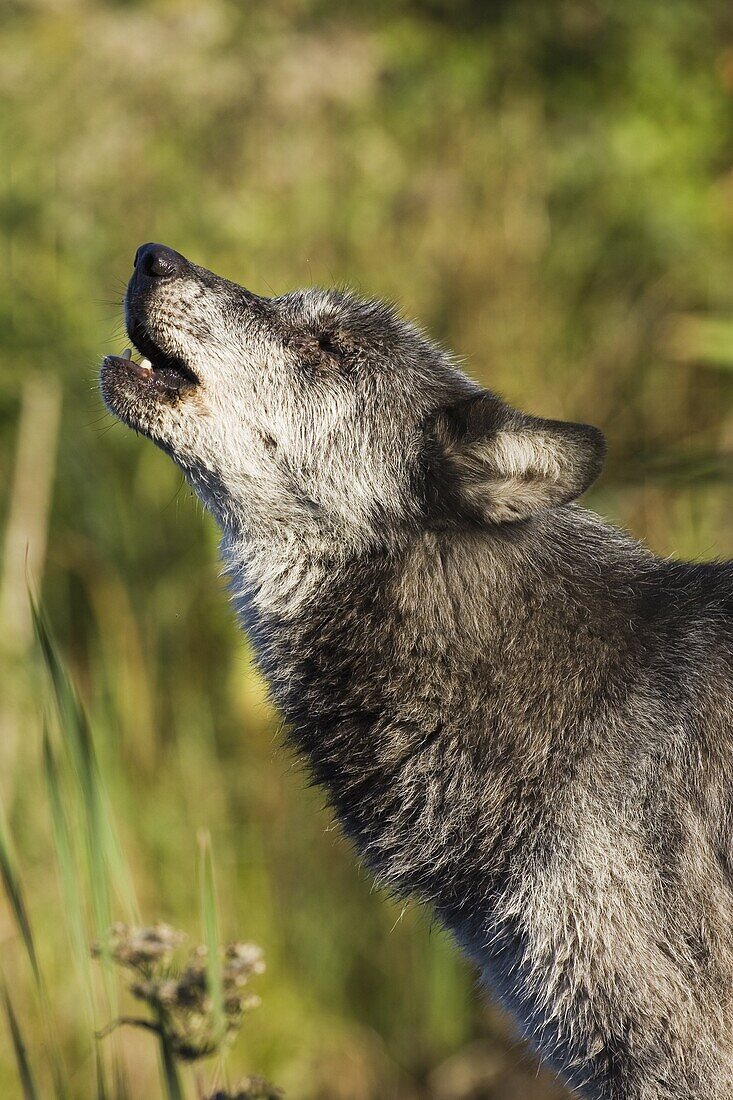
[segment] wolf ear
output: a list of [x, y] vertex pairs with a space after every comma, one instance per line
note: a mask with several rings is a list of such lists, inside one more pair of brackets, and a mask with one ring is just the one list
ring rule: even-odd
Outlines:
[[601, 471], [605, 454], [605, 438], [599, 430], [589, 425], [537, 418], [514, 410], [489, 393], [482, 391], [439, 413], [433, 427], [433, 438], [438, 447], [439, 493], [444, 507], [472, 515], [476, 519], [496, 523], [516, 521], [576, 499], [591, 485]]

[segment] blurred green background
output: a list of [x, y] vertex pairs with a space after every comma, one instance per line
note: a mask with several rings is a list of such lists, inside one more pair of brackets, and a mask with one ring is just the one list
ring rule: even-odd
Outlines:
[[[224, 934], [255, 939], [264, 948], [269, 970], [256, 986], [263, 999], [231, 1056], [231, 1073], [256, 1069], [285, 1087], [291, 1100], [536, 1100], [559, 1096], [475, 987], [475, 976], [427, 914], [375, 892], [300, 769], [279, 747], [276, 720], [231, 615], [217, 560], [217, 535], [168, 459], [106, 416], [95, 386], [100, 357], [125, 347], [119, 304], [137, 244], [157, 239], [261, 294], [338, 281], [370, 295], [389, 297], [464, 358], [471, 373], [532, 413], [593, 421], [609, 436], [610, 462], [589, 503], [666, 554], [706, 557], [732, 555], [733, 414], [733, 9], [727, 0], [561, 0], [543, 3], [453, 0], [379, 0], [367, 5], [321, 0], [3, 0], [0, 4], [0, 471], [0, 791], [11, 827], [73, 1097], [96, 1097], [89, 1036], [55, 863], [41, 759], [43, 679], [33, 661], [25, 575], [35, 577], [91, 717], [115, 813], [145, 915], [198, 933], [197, 829], [211, 829]], [[33, 990], [9, 910], [0, 905], [0, 959], [33, 1057], [42, 1057]], [[131, 1097], [159, 1097], [154, 1042], [133, 1032], [123, 1040]], [[7, 1029], [0, 1031], [0, 1095], [21, 1096]]]

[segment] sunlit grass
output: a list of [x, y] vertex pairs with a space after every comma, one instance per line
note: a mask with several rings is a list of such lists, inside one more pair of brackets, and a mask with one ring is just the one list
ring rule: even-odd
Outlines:
[[40, 1094], [36, 1086], [35, 1079], [29, 1061], [26, 1046], [21, 1032], [20, 1025], [10, 998], [5, 981], [1, 978], [0, 992], [9, 1028], [18, 1071], [18, 1082], [22, 1090], [24, 1100], [40, 1100]]
[[[139, 911], [98, 759], [91, 726], [62, 659], [42, 608], [32, 599], [32, 617], [38, 648], [56, 709], [56, 748], [47, 722], [43, 726], [42, 759], [57, 874], [63, 902], [61, 922], [73, 948], [75, 972], [80, 976], [87, 1011], [83, 1014], [88, 1046], [93, 1049], [95, 1071], [81, 1091], [100, 1100], [120, 1100], [132, 1094], [117, 1027], [129, 1022], [155, 1033], [159, 1045], [161, 1096], [168, 1100], [184, 1100], [189, 1093], [182, 1079], [179, 1059], [189, 1062], [216, 1055], [220, 1061], [214, 1079], [225, 1074], [225, 1056], [241, 1025], [245, 1011], [257, 1002], [241, 991], [250, 973], [260, 972], [259, 950], [247, 944], [221, 948], [210, 838], [205, 832], [199, 835], [200, 914], [205, 941], [182, 971], [170, 962], [182, 937], [161, 925], [149, 930], [113, 923], [110, 914], [120, 912], [139, 922]], [[0, 805], [0, 879], [33, 979], [44, 1031], [42, 1077], [50, 1076], [56, 1100], [79, 1094], [78, 1079], [72, 1085], [58, 1051], [52, 1005], [36, 945], [21, 868], [4, 811]], [[0, 994], [15, 1057], [17, 1080], [26, 1100], [35, 1100], [42, 1095], [19, 1014], [0, 968]], [[130, 968], [140, 976], [130, 990], [149, 1004], [152, 1016], [142, 1020], [120, 1015], [119, 967]], [[90, 966], [91, 944], [102, 971], [101, 989]]]
[[[264, 1002], [229, 1055], [231, 1081], [256, 1069], [300, 1100], [444, 1100], [446, 1075], [474, 1072], [475, 1050], [488, 1051], [488, 1095], [551, 1096], [477, 992], [473, 973], [425, 913], [376, 893], [300, 770], [278, 749], [277, 720], [230, 612], [217, 569], [216, 533], [166, 457], [106, 416], [95, 386], [100, 355], [124, 347], [120, 301], [137, 244], [157, 238], [263, 294], [337, 281], [396, 302], [465, 360], [468, 372], [534, 414], [584, 419], [602, 426], [609, 439], [608, 469], [589, 501], [665, 553], [729, 557], [733, 549], [731, 328], [733, 223], [728, 149], [732, 40], [725, 0], [540, 6], [410, 2], [355, 8], [313, 0], [296, 6], [206, 0], [6, 5], [0, 17], [0, 143], [6, 156], [0, 176], [0, 482], [0, 793], [6, 816], [1, 836], [0, 961], [10, 998], [0, 1050], [0, 1096], [21, 1092], [20, 1049], [45, 1100], [67, 1080], [73, 1100], [164, 1097], [156, 1037], [121, 1028], [100, 1043], [93, 1037], [128, 1005], [111, 966], [89, 962], [88, 945], [112, 921], [165, 921], [213, 943], [211, 917], [202, 916], [202, 829], [215, 852], [220, 941], [246, 933], [265, 948], [269, 966], [258, 987]], [[23, 580], [29, 569], [41, 584], [59, 644], [37, 623], [43, 662], [29, 660], [31, 625]]]

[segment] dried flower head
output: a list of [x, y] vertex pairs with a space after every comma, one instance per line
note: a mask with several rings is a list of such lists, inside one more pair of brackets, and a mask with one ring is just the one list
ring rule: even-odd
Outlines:
[[249, 942], [236, 942], [226, 947], [224, 952], [223, 973], [223, 978], [225, 982], [229, 981], [237, 985], [245, 983], [251, 975], [264, 973], [265, 967], [262, 951], [257, 945]]
[[119, 922], [111, 927], [104, 943], [95, 942], [92, 947], [92, 953], [95, 957], [108, 956], [116, 963], [146, 973], [151, 967], [168, 964], [176, 951], [186, 939], [185, 934], [175, 930], [165, 923], [159, 923], [151, 927], [135, 927]]
[[171, 1051], [181, 1060], [193, 1061], [215, 1054], [232, 1042], [240, 1028], [245, 1014], [260, 1005], [259, 998], [246, 988], [251, 977], [263, 973], [265, 966], [261, 949], [252, 943], [236, 942], [219, 950], [221, 1005], [215, 1005], [211, 992], [208, 953], [204, 945], [195, 945], [184, 959], [176, 958], [176, 953], [187, 937], [165, 924], [158, 924], [150, 928], [137, 928], [117, 923], [110, 930], [103, 945], [95, 944], [92, 951], [95, 956], [108, 956], [119, 965], [136, 972], [128, 988], [134, 997], [149, 1007], [153, 1019], [143, 1020], [126, 1018], [121, 1021], [154, 1030], [163, 1036]]

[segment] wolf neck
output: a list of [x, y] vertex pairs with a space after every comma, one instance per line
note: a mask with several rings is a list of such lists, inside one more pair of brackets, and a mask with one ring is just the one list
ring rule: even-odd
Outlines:
[[[425, 794], [435, 759], [426, 755], [437, 748], [445, 730], [443, 687], [435, 678], [446, 673], [430, 649], [436, 640], [441, 648], [451, 615], [439, 542], [433, 535], [418, 539], [408, 550], [350, 555], [287, 541], [266, 545], [250, 541], [226, 542], [223, 548], [236, 608], [253, 644], [258, 661], [288, 727], [290, 740], [305, 758], [315, 779], [325, 787], [344, 827], [374, 871], [393, 886], [408, 892], [416, 889], [414, 849], [423, 847], [421, 824], [415, 818], [418, 799]], [[424, 886], [422, 893], [434, 897], [435, 891]]]
[[[586, 749], [570, 728], [597, 695], [599, 683], [618, 677], [628, 648], [628, 607], [598, 606], [601, 627], [590, 625], [582, 585], [588, 583], [589, 559], [601, 593], [623, 589], [624, 559], [633, 545], [621, 535], [617, 552], [600, 561], [593, 540], [594, 523], [579, 515], [566, 517], [558, 538], [578, 552], [563, 576], [558, 575], [556, 547], [546, 549], [546, 568], [538, 557], [540, 542], [507, 535], [423, 534], [402, 550], [353, 558], [299, 546], [226, 542], [224, 548], [236, 605], [297, 749], [305, 756], [316, 780], [326, 787], [343, 826], [380, 879], [401, 892], [414, 892], [434, 902], [456, 929], [464, 923], [463, 906], [479, 892], [495, 895], [518, 845], [533, 845], [532, 820], [519, 810], [536, 796], [540, 814], [543, 789], [553, 789], [551, 769], [569, 769], [571, 756]], [[472, 908], [470, 921], [486, 919], [489, 901], [483, 913]]]
[[297, 622], [322, 590], [356, 558], [352, 551], [326, 538], [299, 535], [285, 529], [265, 538], [255, 538], [226, 530], [220, 547], [235, 606], [246, 630], [253, 626], [252, 619], [276, 619], [282, 623]]

